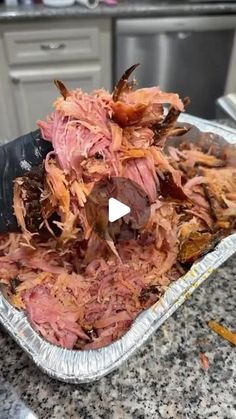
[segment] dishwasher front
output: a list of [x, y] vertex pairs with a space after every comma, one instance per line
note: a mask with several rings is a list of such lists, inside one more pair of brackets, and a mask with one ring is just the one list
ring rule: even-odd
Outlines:
[[215, 118], [215, 100], [224, 94], [235, 36], [236, 20], [236, 15], [220, 16], [158, 18], [120, 19], [116, 20], [115, 73], [115, 77], [117, 81], [122, 73], [134, 63], [141, 63], [136, 72], [136, 77], [141, 87], [159, 85], [162, 90], [180, 93], [180, 97], [190, 96], [191, 102], [188, 112], [201, 117], [210, 118]]

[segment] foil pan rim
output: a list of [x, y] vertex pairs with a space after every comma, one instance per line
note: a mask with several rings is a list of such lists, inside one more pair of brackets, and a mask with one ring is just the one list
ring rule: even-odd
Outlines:
[[[96, 380], [116, 369], [136, 351], [151, 335], [194, 291], [211, 273], [236, 252], [236, 233], [221, 241], [215, 249], [193, 265], [191, 269], [181, 278], [171, 284], [161, 299], [149, 309], [141, 313], [136, 319], [128, 332], [120, 339], [107, 347], [96, 350], [79, 351], [63, 349], [47, 342], [33, 329], [24, 314], [16, 309], [0, 294], [0, 322], [19, 345], [30, 357], [39, 368], [52, 377], [65, 382], [76, 383], [84, 383]], [[206, 132], [212, 132], [221, 136], [229, 143], [236, 143], [236, 130], [189, 115], [182, 114], [179, 121], [196, 125], [199, 130]]]

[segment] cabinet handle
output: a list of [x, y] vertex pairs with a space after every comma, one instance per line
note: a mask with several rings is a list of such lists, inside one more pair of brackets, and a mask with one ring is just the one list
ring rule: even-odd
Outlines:
[[191, 35], [191, 33], [189, 32], [183, 32], [179, 31], [181, 32], [177, 32], [177, 38], [181, 40], [183, 40], [188, 39]]
[[52, 42], [50, 43], [40, 45], [41, 50], [45, 51], [60, 50], [65, 48], [67, 46], [63, 43], [59, 43], [55, 42], [55, 43]]
[[20, 83], [20, 79], [19, 79], [15, 77], [11, 76], [11, 79], [12, 83], [16, 85]]

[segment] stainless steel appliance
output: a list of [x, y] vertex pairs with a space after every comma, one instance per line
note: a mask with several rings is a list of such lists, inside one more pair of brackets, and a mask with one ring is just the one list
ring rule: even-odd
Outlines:
[[126, 68], [135, 63], [141, 64], [136, 73], [140, 86], [146, 86], [159, 85], [162, 90], [171, 91], [180, 93], [181, 97], [187, 96], [191, 97], [191, 104], [187, 111], [193, 114], [207, 118], [215, 118], [215, 102], [218, 97], [224, 95], [233, 44], [236, 25], [236, 15], [227, 16], [212, 16], [160, 18], [124, 19], [116, 20], [115, 79], [117, 80]]
[[217, 117], [222, 118], [228, 118], [230, 117], [235, 123], [236, 121], [236, 93], [232, 93], [225, 96], [218, 98], [216, 102], [216, 113]]

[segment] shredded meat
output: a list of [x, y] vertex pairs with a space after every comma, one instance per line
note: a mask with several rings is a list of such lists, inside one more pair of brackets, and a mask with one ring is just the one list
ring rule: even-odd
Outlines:
[[[88, 94], [79, 89], [69, 91], [60, 80], [54, 81], [62, 96], [54, 102], [55, 111], [44, 121], [38, 121], [44, 140], [52, 142], [53, 152], [49, 153], [43, 165], [21, 178], [16, 179], [14, 189], [14, 211], [22, 233], [0, 236], [0, 282], [5, 286], [11, 302], [18, 308], [24, 310], [34, 328], [49, 342], [70, 349], [95, 349], [109, 344], [123, 335], [140, 312], [158, 301], [169, 285], [185, 272], [184, 266], [195, 261], [235, 228], [236, 202], [236, 149], [208, 133], [200, 133], [196, 128], [175, 125], [177, 118], [188, 103], [188, 98], [182, 101], [177, 94], [163, 92], [157, 87], [135, 90], [135, 83], [127, 81], [135, 66], [126, 71], [112, 94], [101, 89]], [[94, 215], [94, 226], [104, 232], [104, 239], [100, 238], [88, 222], [86, 208], [91, 190], [100, 181], [107, 181], [112, 186], [112, 179], [117, 177], [129, 179], [141, 187], [150, 206], [150, 215], [144, 226], [139, 223], [140, 201], [135, 202], [136, 225], [122, 220], [114, 226], [109, 238], [107, 232], [107, 219], [101, 210], [98, 216]], [[128, 203], [133, 193], [127, 188], [126, 192]], [[164, 107], [167, 103], [170, 109], [165, 114]]]

